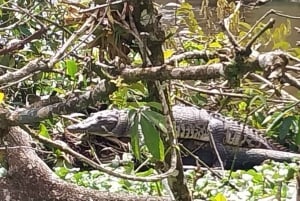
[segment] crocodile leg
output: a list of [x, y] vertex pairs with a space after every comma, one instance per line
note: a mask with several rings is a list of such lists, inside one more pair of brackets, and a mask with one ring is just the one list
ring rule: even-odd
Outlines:
[[[226, 127], [224, 124], [224, 122], [218, 119], [214, 119], [212, 118], [209, 123], [208, 126], [208, 130], [210, 138], [210, 142], [212, 149], [213, 149], [217, 152], [216, 153], [218, 159], [215, 164], [215, 166], [222, 166], [224, 167], [226, 164], [227, 155], [225, 146], [224, 145], [224, 140], [226, 137]], [[224, 163], [221, 165], [220, 162]]]

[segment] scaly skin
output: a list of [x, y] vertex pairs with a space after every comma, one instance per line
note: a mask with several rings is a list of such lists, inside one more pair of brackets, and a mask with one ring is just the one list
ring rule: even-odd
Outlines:
[[[210, 142], [210, 136], [212, 136], [216, 144], [218, 151], [222, 152], [223, 148], [222, 145], [226, 145], [250, 148], [259, 148], [284, 151], [286, 148], [276, 143], [274, 143], [269, 139], [263, 136], [263, 133], [242, 123], [223, 116], [220, 114], [210, 112], [204, 109], [199, 109], [192, 107], [176, 105], [172, 107], [172, 112], [174, 117], [176, 129], [179, 138], [188, 139], [192, 139], [206, 142]], [[104, 136], [110, 135], [120, 137], [129, 136], [128, 132], [130, 123], [129, 124], [128, 113], [126, 110], [105, 110], [96, 113], [79, 123], [68, 126], [67, 129], [71, 132], [86, 132]]]

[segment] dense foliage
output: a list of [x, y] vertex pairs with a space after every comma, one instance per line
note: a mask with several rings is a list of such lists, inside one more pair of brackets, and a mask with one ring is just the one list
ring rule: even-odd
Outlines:
[[[272, 162], [268, 162], [260, 166], [257, 166], [247, 171], [241, 170], [233, 172], [227, 171], [226, 170], [224, 180], [219, 180], [209, 172], [186, 171], [186, 176], [189, 182], [189, 186], [193, 193], [195, 199], [208, 199], [216, 201], [226, 200], [256, 200], [264, 198], [279, 198], [291, 201], [295, 199], [296, 191], [295, 187], [296, 183], [290, 181], [294, 176], [295, 172], [299, 170], [298, 164], [294, 163], [287, 164]], [[86, 171], [82, 172], [77, 169], [68, 169], [64, 167], [56, 168], [56, 173], [62, 178], [83, 186], [111, 192], [127, 192], [136, 193], [140, 195], [148, 194], [157, 195], [168, 194], [161, 182], [152, 183], [136, 182], [129, 182], [129, 181], [109, 176], [98, 171]], [[145, 172], [139, 173], [137, 174], [139, 175], [149, 176], [153, 171], [149, 170]], [[117, 171], [130, 171], [119, 167]], [[235, 189], [228, 185], [228, 181], [237, 188]]]
[[[50, 97], [58, 97], [58, 99], [68, 99], [72, 91], [79, 94], [91, 90], [104, 78], [109, 78], [118, 88], [108, 97], [104, 97], [94, 111], [103, 104], [110, 108], [127, 108], [131, 110], [130, 117], [134, 122], [131, 129], [131, 153], [126, 165], [121, 167], [119, 158], [114, 159], [106, 168], [124, 173], [135, 173], [135, 167], [132, 158], [138, 159], [142, 163], [148, 158], [144, 165], [150, 165], [147, 170], [138, 172], [137, 176], [147, 176], [155, 172], [153, 166], [158, 161], [163, 161], [167, 151], [158, 132], [167, 130], [163, 115], [158, 112], [162, 108], [160, 103], [146, 100], [149, 94], [146, 83], [142, 81], [131, 83], [123, 82], [122, 78], [109, 74], [112, 63], [121, 69], [120, 63], [130, 64], [132, 68], [139, 68], [143, 61], [136, 44], [123, 44], [126, 40], [121, 37], [127, 30], [115, 20], [116, 16], [110, 16], [111, 11], [109, 7], [104, 12], [109, 15], [102, 22], [88, 30], [80, 31], [80, 27], [86, 22], [88, 17], [86, 13], [79, 12], [80, 6], [86, 10], [93, 1], [82, 1], [77, 4], [56, 2], [23, 0], [13, 1], [0, 0], [0, 76], [17, 71], [35, 59], [44, 59], [51, 63], [54, 55], [59, 55], [59, 61], [53, 62], [53, 68], [46, 71], [37, 70], [13, 83], [2, 83], [0, 97], [2, 105], [13, 110], [20, 108], [35, 107], [34, 103]], [[299, 100], [299, 91], [293, 94], [295, 99], [282, 98], [279, 91], [284, 87], [279, 79], [270, 79], [274, 84], [268, 88], [267, 84], [253, 79], [249, 76], [241, 73], [241, 67], [236, 62], [224, 78], [205, 81], [179, 81], [171, 83], [172, 87], [169, 97], [173, 103], [177, 100], [186, 101], [192, 104], [214, 110], [218, 110], [225, 115], [236, 118], [257, 128], [265, 130], [268, 136], [297, 152], [300, 144], [300, 129]], [[295, 192], [294, 174], [299, 170], [296, 162], [290, 164], [267, 162], [248, 171], [225, 171], [223, 180], [216, 179], [209, 171], [187, 171], [188, 184], [196, 199], [225, 200], [256, 200], [264, 197], [285, 198], [291, 200]], [[42, 156], [61, 178], [83, 186], [113, 192], [129, 192], [139, 194], [168, 195], [164, 182], [149, 183], [128, 181], [107, 175], [96, 170], [90, 170], [80, 163], [81, 170], [61, 151], [50, 146], [39, 145], [52, 153]], [[208, 34], [196, 17], [190, 4], [182, 3], [175, 13], [179, 23], [176, 27], [165, 25], [168, 37], [164, 44], [165, 61], [177, 53], [197, 50], [217, 53], [231, 48], [227, 34], [223, 31]], [[265, 24], [261, 22], [253, 29], [250, 25], [240, 20], [240, 11], [235, 5], [224, 0], [218, 0], [215, 19], [207, 22], [211, 24], [232, 14], [230, 29], [240, 43], [245, 46], [251, 38], [250, 36], [259, 33]], [[253, 51], [258, 54], [258, 50], [270, 50], [280, 49], [300, 59], [300, 50], [284, 39], [292, 30], [290, 20], [286, 22], [264, 32], [257, 40], [255, 44], [263, 47]], [[32, 126], [42, 136], [55, 140], [64, 140], [64, 129], [71, 121], [55, 116]], [[202, 58], [192, 59], [184, 59], [175, 66], [183, 67], [223, 62], [221, 56], [206, 60]], [[85, 154], [91, 156], [95, 156], [94, 151], [86, 151], [94, 148], [85, 144], [79, 148], [82, 138], [77, 137], [66, 141]], [[242, 98], [222, 95], [223, 91], [234, 94], [244, 94]], [[143, 147], [139, 136], [139, 129], [143, 132]], [[0, 175], [5, 174], [4, 168], [0, 168]], [[63, 52], [59, 52], [60, 48], [67, 44]], [[81, 112], [89, 116], [89, 111], [85, 110]], [[262, 69], [254, 73], [263, 74]], [[155, 110], [143, 109], [150, 107]], [[120, 60], [114, 60], [117, 55]], [[123, 157], [122, 164], [127, 157]], [[236, 189], [227, 183], [234, 185]]]

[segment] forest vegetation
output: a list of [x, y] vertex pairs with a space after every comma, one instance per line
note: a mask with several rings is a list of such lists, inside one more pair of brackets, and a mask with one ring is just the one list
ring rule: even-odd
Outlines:
[[[292, 32], [300, 32], [300, 28], [292, 26], [290, 19], [300, 20], [300, 16], [294, 16], [271, 9], [252, 26], [243, 21], [243, 9], [252, 6], [262, 6], [268, 1], [258, 1], [245, 6], [242, 2], [229, 2], [225, 0], [217, 0], [214, 8], [210, 8], [207, 1], [203, 0], [200, 11], [202, 18], [198, 18], [193, 7], [188, 3], [175, 4], [174, 24], [162, 20], [159, 5], [151, 0], [80, 1], [64, 0], [53, 1], [39, 0], [0, 0], [0, 200], [66, 200], [70, 201], [103, 200], [212, 200], [216, 201], [233, 200], [300, 200], [299, 148], [300, 142], [300, 83], [299, 79], [300, 63], [300, 47], [287, 41], [286, 37]], [[281, 146], [288, 148], [291, 152], [256, 149], [227, 149], [230, 163], [218, 166], [215, 157], [216, 150], [208, 142], [200, 144], [194, 140], [177, 140], [170, 110], [173, 104], [188, 105], [213, 111], [244, 123], [262, 131], [266, 137]], [[105, 109], [129, 109], [131, 125], [130, 132], [131, 138], [120, 138], [95, 135], [88, 133], [71, 133], [65, 128]], [[287, 20], [283, 23], [277, 23], [271, 16], [278, 16]], [[218, 31], [208, 32], [209, 27], [218, 27]]]

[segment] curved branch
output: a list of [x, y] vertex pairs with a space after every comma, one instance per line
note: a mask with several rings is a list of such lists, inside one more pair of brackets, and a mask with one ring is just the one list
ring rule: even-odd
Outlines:
[[75, 201], [98, 200], [116, 200], [120, 201], [131, 200], [141, 200], [145, 201], [150, 199], [157, 200], [170, 200], [165, 197], [146, 196], [122, 195], [115, 193], [103, 192], [96, 190], [84, 188], [64, 181], [58, 178], [51, 170], [37, 155], [34, 150], [26, 148], [31, 146], [31, 139], [28, 134], [18, 127], [12, 127], [9, 131], [7, 138], [8, 146], [21, 146], [17, 149], [7, 149], [8, 173], [9, 177], [0, 178], [0, 197], [5, 198], [9, 197], [12, 200], [46, 200], [62, 200]]

